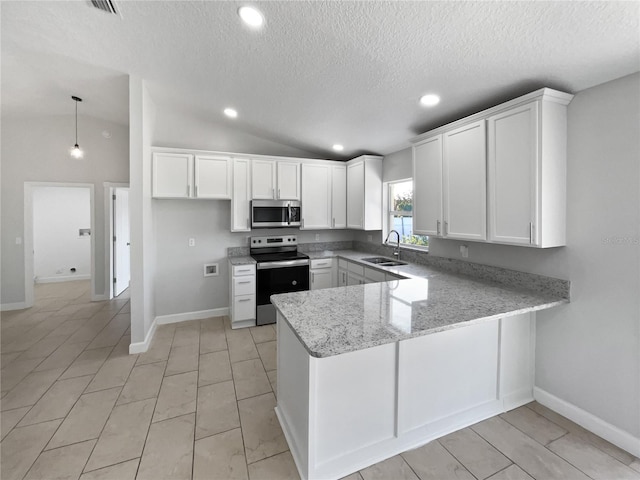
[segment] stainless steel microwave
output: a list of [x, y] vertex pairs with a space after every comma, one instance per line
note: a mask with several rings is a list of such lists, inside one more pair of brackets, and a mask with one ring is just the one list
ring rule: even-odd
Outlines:
[[251, 222], [252, 228], [270, 228], [301, 227], [301, 202], [290, 200], [253, 200], [251, 204]]

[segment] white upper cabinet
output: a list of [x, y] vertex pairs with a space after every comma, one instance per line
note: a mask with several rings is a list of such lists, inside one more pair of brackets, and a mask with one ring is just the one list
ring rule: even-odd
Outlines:
[[301, 195], [300, 162], [277, 161], [277, 178], [276, 199], [283, 200], [301, 200]]
[[189, 154], [169, 153], [154, 153], [152, 163], [152, 194], [154, 198], [188, 198], [192, 197], [193, 183], [193, 155]]
[[271, 159], [252, 159], [252, 199], [259, 199], [300, 200], [300, 195], [301, 189], [300, 182], [300, 162], [296, 162]]
[[441, 232], [443, 216], [442, 209], [442, 163], [443, 159], [442, 144], [442, 135], [438, 135], [413, 146], [413, 190], [414, 194], [413, 211], [414, 232], [423, 235], [440, 236]]
[[365, 230], [380, 230], [382, 226], [382, 157], [366, 155], [347, 162], [347, 228]]
[[219, 155], [195, 155], [187, 153], [174, 153], [154, 152], [153, 156], [152, 175], [152, 194], [154, 198], [191, 198], [214, 199], [231, 199], [231, 157]]
[[275, 199], [276, 177], [276, 162], [273, 160], [263, 160], [253, 159], [251, 167], [252, 187], [252, 199]]
[[194, 160], [195, 164], [195, 185], [194, 196], [197, 198], [220, 199], [231, 199], [231, 193], [232, 159], [228, 156], [214, 156], [196, 155]]
[[325, 229], [346, 229], [346, 165], [337, 165], [332, 162], [323, 163], [306, 163], [302, 165], [302, 229], [312, 230]]
[[566, 245], [566, 106], [573, 96], [550, 90], [531, 102], [503, 110], [488, 118], [488, 177], [489, 199], [489, 238], [490, 242], [546, 248]]
[[347, 169], [346, 165], [333, 165], [331, 168], [331, 184], [332, 228], [339, 229], [345, 229], [347, 225]]
[[449, 238], [545, 248], [566, 245], [566, 176], [567, 106], [574, 96], [562, 92], [544, 88], [424, 134], [413, 140], [414, 184], [414, 220], [416, 233]]
[[250, 160], [247, 158], [233, 158], [233, 177], [232, 182], [233, 188], [231, 206], [231, 232], [245, 232], [251, 230], [250, 219], [250, 196], [251, 192], [250, 183]]
[[486, 240], [486, 127], [485, 120], [481, 120], [444, 133], [443, 138], [443, 175], [444, 223], [442, 233], [448, 238], [457, 239]]
[[327, 229], [331, 228], [332, 221], [331, 210], [331, 164], [302, 164], [302, 224], [301, 229]]

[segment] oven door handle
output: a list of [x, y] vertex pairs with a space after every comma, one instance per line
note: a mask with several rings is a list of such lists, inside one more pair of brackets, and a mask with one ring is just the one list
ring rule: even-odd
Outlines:
[[283, 268], [294, 266], [300, 266], [309, 265], [309, 259], [301, 259], [299, 260], [281, 261], [265, 262], [261, 262], [257, 264], [257, 269], [260, 270], [264, 269]]
[[289, 202], [287, 205], [288, 211], [287, 224], [290, 225], [291, 223], [291, 205]]

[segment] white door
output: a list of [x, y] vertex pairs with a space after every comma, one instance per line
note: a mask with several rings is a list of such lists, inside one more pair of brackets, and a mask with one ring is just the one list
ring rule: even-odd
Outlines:
[[485, 120], [481, 120], [445, 133], [443, 142], [444, 150], [444, 209], [445, 223], [443, 227], [443, 232], [446, 237], [451, 238], [477, 240], [486, 240], [486, 131]]
[[129, 287], [130, 279], [130, 237], [129, 214], [129, 188], [116, 188], [113, 201], [114, 237], [114, 259], [113, 263], [114, 267], [113, 277], [114, 281], [114, 296], [120, 295], [125, 289]]
[[528, 245], [533, 242], [532, 230], [535, 225], [536, 185], [536, 170], [538, 154], [538, 113], [537, 102], [512, 109], [488, 118], [488, 151], [489, 219], [489, 240], [498, 242]]
[[251, 167], [252, 173], [252, 199], [275, 199], [275, 166], [276, 162], [272, 160], [259, 160], [253, 159]]
[[332, 207], [332, 228], [343, 229], [347, 227], [346, 212], [347, 196], [346, 175], [346, 165], [331, 166], [332, 178], [331, 184], [332, 186], [332, 195], [331, 199]]
[[302, 207], [303, 229], [327, 229], [331, 227], [331, 165], [304, 164], [302, 167]]
[[365, 167], [364, 162], [357, 162], [347, 166], [347, 228], [364, 229], [364, 183]]
[[289, 162], [277, 161], [277, 184], [276, 198], [283, 200], [300, 200], [300, 163], [294, 162]]
[[413, 166], [414, 170], [413, 187], [414, 200], [413, 209], [414, 233], [433, 236], [442, 234], [442, 136], [439, 135], [413, 147]]
[[222, 156], [205, 156], [197, 155], [195, 158], [195, 197], [199, 198], [218, 199], [231, 199], [231, 176], [232, 162], [230, 157]]

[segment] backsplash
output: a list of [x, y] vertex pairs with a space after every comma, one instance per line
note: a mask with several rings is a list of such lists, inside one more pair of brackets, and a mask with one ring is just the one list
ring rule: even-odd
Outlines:
[[[568, 299], [570, 295], [570, 281], [512, 270], [499, 267], [480, 264], [461, 260], [430, 255], [426, 252], [411, 250], [401, 249], [401, 259], [405, 261], [439, 269], [449, 273], [458, 274], [491, 281], [504, 285], [533, 290], [545, 294], [557, 295]], [[353, 249], [390, 257], [393, 255], [394, 248], [383, 245], [367, 242], [353, 241]]]

